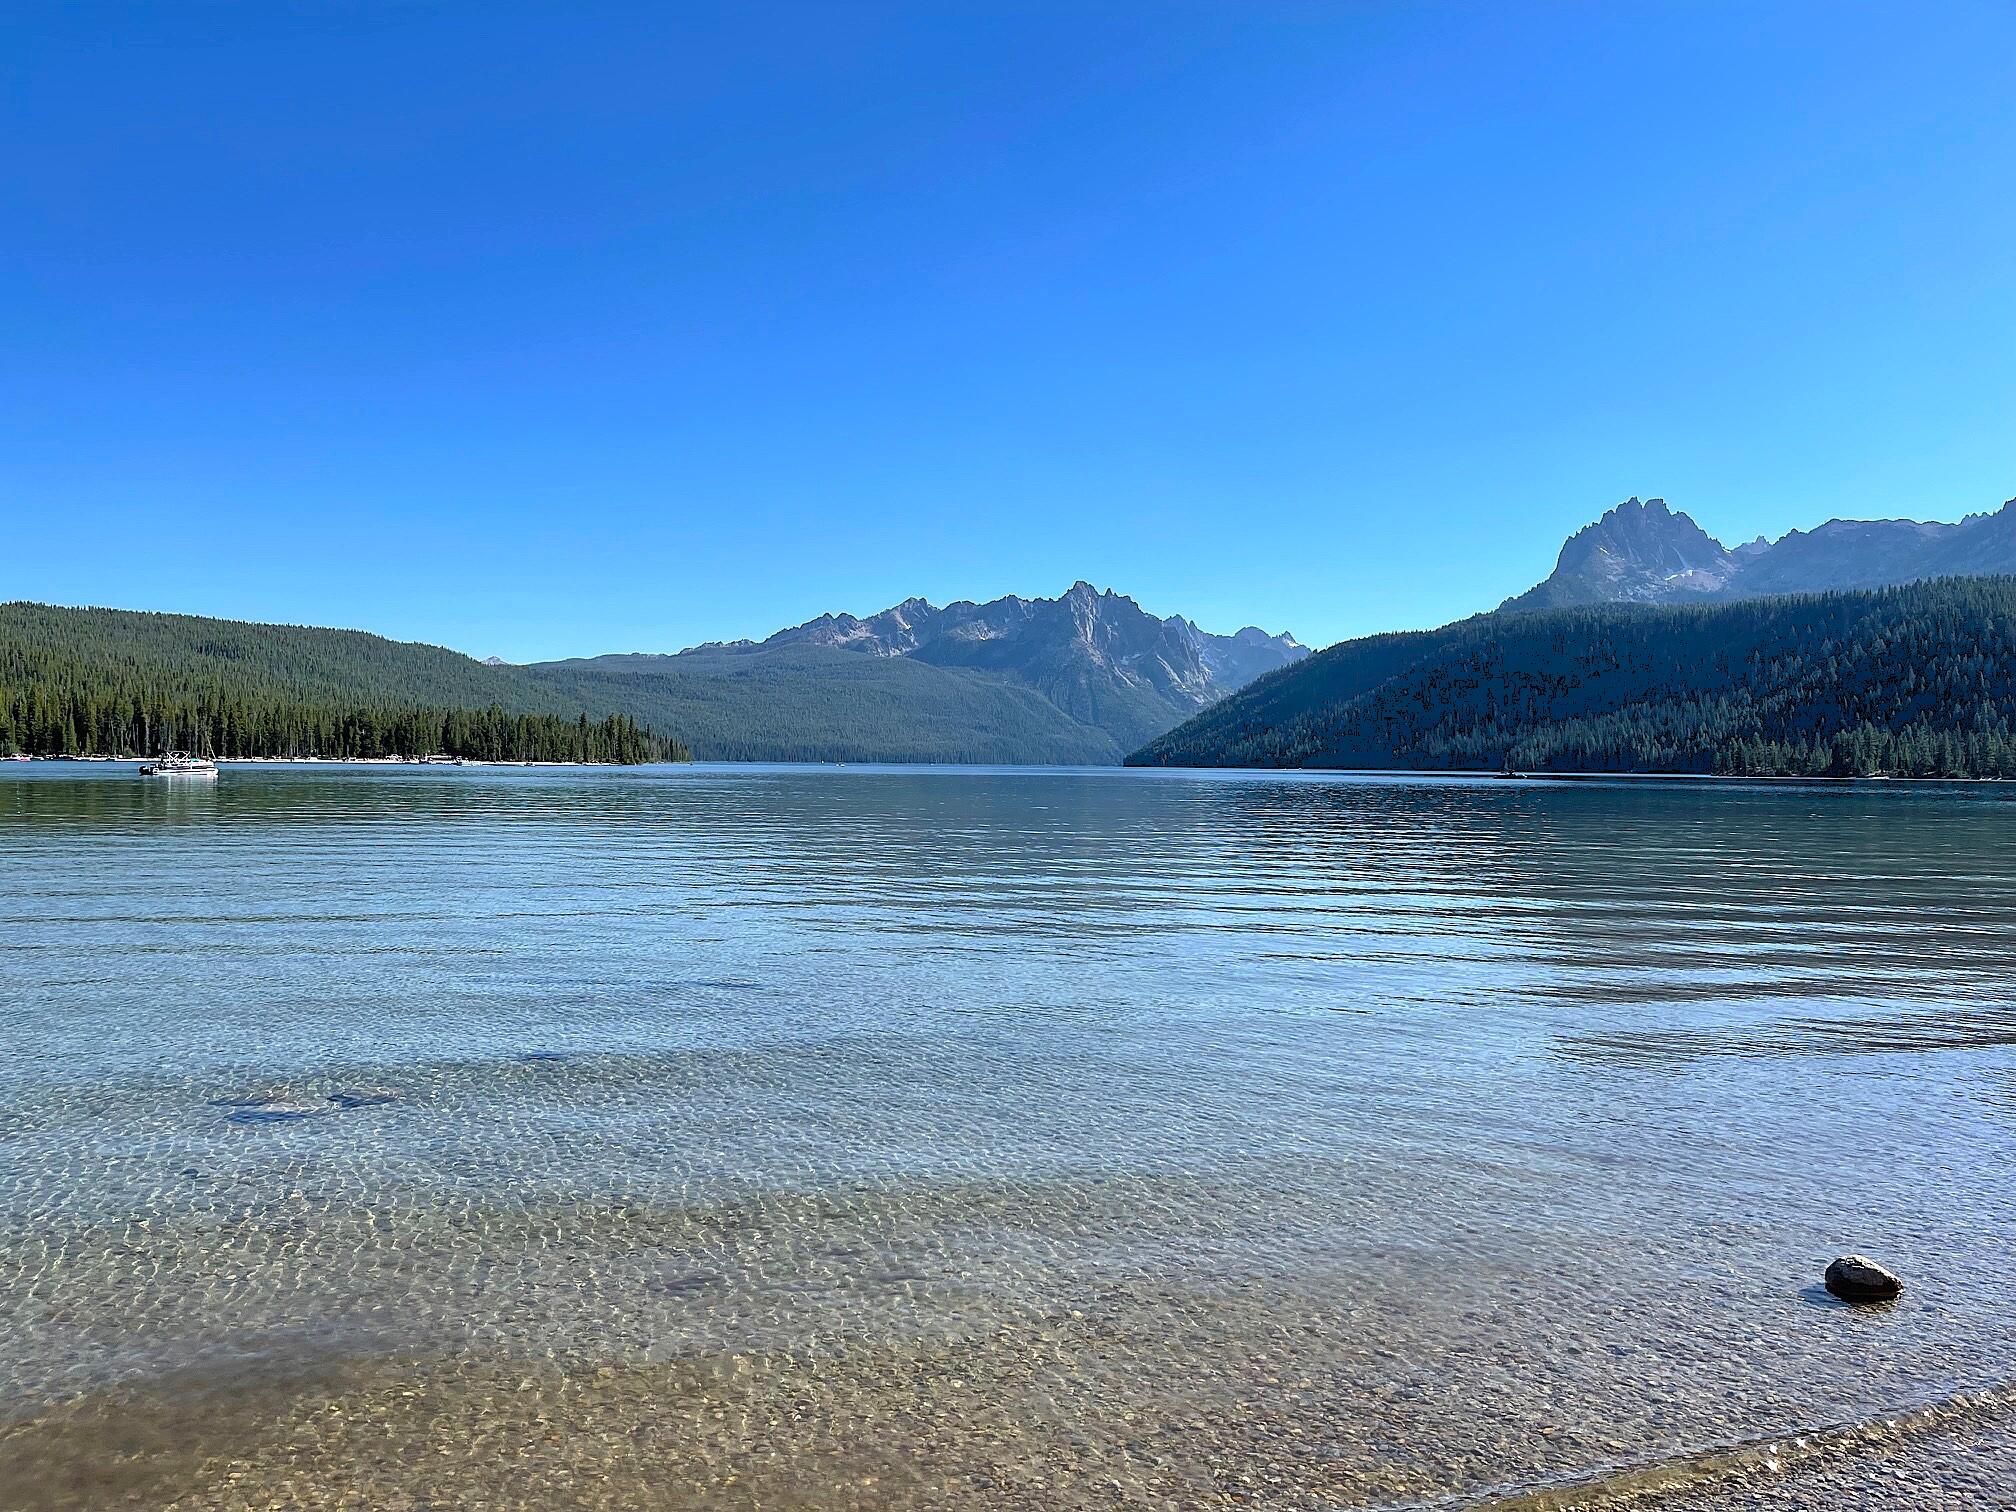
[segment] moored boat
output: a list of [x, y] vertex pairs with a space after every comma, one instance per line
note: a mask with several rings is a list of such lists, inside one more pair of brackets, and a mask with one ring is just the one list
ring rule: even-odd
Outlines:
[[154, 761], [140, 766], [140, 776], [216, 777], [218, 768], [214, 761], [203, 757], [193, 756], [185, 752], [168, 752]]

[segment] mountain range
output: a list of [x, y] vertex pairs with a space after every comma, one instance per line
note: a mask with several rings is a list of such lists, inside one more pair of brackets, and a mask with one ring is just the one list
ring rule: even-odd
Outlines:
[[1436, 630], [1378, 635], [1337, 644], [1212, 706], [1129, 758], [1138, 765], [1462, 770], [1719, 772], [1724, 774], [2016, 776], [2016, 577], [1940, 578], [1899, 587], [1673, 604], [1611, 603], [1476, 616]]
[[1079, 581], [1057, 599], [1010, 597], [937, 606], [915, 597], [873, 615], [827, 614], [756, 641], [716, 642], [671, 655], [626, 654], [534, 664], [522, 670], [546, 687], [571, 694], [596, 712], [620, 709], [664, 730], [676, 730], [701, 759], [1110, 763], [1259, 676], [1309, 655], [1293, 636], [1248, 627], [1230, 635], [1209, 634], [1181, 615], [1158, 619], [1125, 596]]
[[[701, 759], [1109, 764], [1257, 676], [1309, 655], [1294, 638], [1249, 627], [1233, 635], [1212, 635], [1184, 617], [1152, 617], [1130, 598], [1080, 582], [1056, 599], [1013, 597], [938, 607], [914, 598], [872, 616], [826, 615], [755, 642], [712, 643], [675, 654], [632, 654], [517, 665], [355, 631], [268, 625], [123, 610], [0, 605], [0, 743], [47, 754], [125, 751], [157, 724], [156, 708], [221, 752], [250, 755], [383, 748], [392, 728], [446, 728], [450, 710], [570, 721], [568, 738], [584, 748], [689, 749]], [[643, 725], [640, 740], [597, 733], [609, 718]], [[543, 725], [513, 739], [549, 750], [557, 738]], [[419, 726], [403, 715], [426, 709]]]
[[1874, 588], [1945, 576], [1976, 576], [2016, 573], [2016, 499], [1994, 512], [1970, 515], [1955, 523], [1832, 519], [1810, 531], [1794, 530], [1774, 541], [1761, 538], [1730, 548], [1707, 533], [1686, 513], [1672, 510], [1663, 499], [1638, 500], [1634, 496], [1569, 538], [1550, 577], [1499, 607], [1514, 612], [1599, 603], [1661, 604], [1726, 601], [1786, 594]]
[[[366, 634], [112, 610], [0, 605], [0, 749], [113, 751], [163, 724], [203, 728], [220, 750], [395, 749], [397, 740], [446, 739], [524, 750], [691, 750], [709, 759], [1030, 763], [1185, 763], [1629, 766], [1762, 763], [1809, 771], [1825, 741], [1853, 734], [1864, 762], [1880, 743], [1912, 771], [1953, 765], [1939, 740], [1990, 741], [1964, 761], [1999, 763], [1999, 720], [2016, 717], [2004, 656], [2006, 588], [1934, 582], [1900, 600], [1900, 585], [2016, 574], [2016, 502], [1952, 523], [1849, 519], [1729, 547], [1660, 499], [1629, 499], [1568, 539], [1547, 579], [1492, 611], [1434, 631], [1364, 637], [1313, 656], [1292, 636], [1250, 627], [1222, 636], [1081, 581], [1059, 596], [935, 604], [913, 597], [873, 615], [825, 614], [757, 641], [714, 642], [671, 654], [622, 654], [514, 666]], [[1859, 644], [1859, 662], [1825, 648]]]
[[1630, 498], [1569, 538], [1546, 580], [1489, 612], [1430, 631], [1377, 635], [1337, 644], [1212, 706], [1129, 757], [1135, 764], [1611, 770], [1707, 771], [1809, 774], [2016, 775], [2016, 502], [1954, 522], [1832, 520], [1814, 529], [1728, 547], [1662, 500]]

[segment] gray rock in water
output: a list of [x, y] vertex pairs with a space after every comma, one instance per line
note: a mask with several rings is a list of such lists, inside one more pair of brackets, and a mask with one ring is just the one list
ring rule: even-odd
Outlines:
[[400, 1100], [400, 1094], [396, 1090], [372, 1088], [368, 1089], [346, 1089], [333, 1092], [326, 1099], [338, 1108], [347, 1110], [381, 1106], [395, 1103]]
[[1871, 1302], [1888, 1300], [1898, 1296], [1904, 1287], [1901, 1278], [1875, 1261], [1860, 1255], [1838, 1257], [1827, 1266], [1824, 1279], [1827, 1291], [1847, 1302]]

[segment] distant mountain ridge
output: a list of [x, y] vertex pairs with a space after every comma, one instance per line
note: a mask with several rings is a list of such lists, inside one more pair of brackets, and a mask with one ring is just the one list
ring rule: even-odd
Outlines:
[[1167, 730], [1172, 711], [1178, 720], [1269, 671], [1309, 654], [1290, 634], [1272, 635], [1250, 625], [1231, 636], [1210, 634], [1179, 615], [1158, 620], [1128, 597], [1079, 581], [1057, 599], [1002, 598], [986, 603], [958, 601], [941, 608], [915, 597], [865, 619], [829, 614], [770, 636], [764, 646], [804, 644], [876, 656], [907, 656], [930, 665], [1008, 674], [1035, 687], [1071, 717], [1111, 732], [1126, 750], [1141, 729]]
[[533, 665], [525, 671], [594, 705], [643, 711], [661, 728], [677, 728], [702, 758], [1110, 763], [1257, 677], [1310, 654], [1293, 636], [1248, 627], [1228, 636], [1206, 632], [1184, 616], [1151, 616], [1131, 598], [1080, 581], [1055, 599], [1008, 596], [985, 603], [959, 601], [940, 607], [914, 597], [867, 617], [831, 612], [758, 641], [713, 642], [670, 655], [628, 654]]
[[1644, 770], [1805, 774], [2016, 775], [2016, 502], [1953, 522], [1843, 519], [1729, 547], [1661, 499], [1630, 498], [1571, 535], [1546, 580], [1489, 612], [1431, 631], [1372, 636], [1339, 644], [1221, 700], [1129, 757], [1134, 764]]
[[1152, 652], [1174, 685], [1199, 684], [1200, 691], [1292, 661], [1308, 652], [1288, 633], [1273, 635], [1250, 625], [1231, 635], [1209, 634], [1181, 615], [1156, 620], [1132, 599], [1080, 580], [1056, 600], [1029, 599], [1011, 595], [985, 603], [958, 601], [939, 608], [922, 598], [912, 598], [865, 619], [833, 613], [773, 634], [764, 644], [806, 642], [882, 655], [915, 654], [939, 664], [988, 664], [1016, 659], [998, 648], [1059, 639], [1081, 643], [1097, 656], [1119, 648], [1124, 655]]
[[0, 755], [15, 746], [41, 753], [147, 749], [158, 731], [196, 732], [220, 754], [367, 753], [447, 748], [481, 755], [636, 760], [644, 753], [693, 753], [712, 760], [1109, 764], [1262, 673], [1309, 654], [1293, 637], [1249, 629], [1213, 636], [1180, 615], [1158, 620], [1126, 597], [1080, 583], [1055, 600], [1011, 598], [938, 607], [914, 598], [866, 619], [830, 614], [756, 642], [715, 643], [676, 654], [631, 654], [522, 665], [357, 632], [106, 609], [72, 609], [25, 603], [0, 605]]
[[1956, 523], [1833, 519], [1810, 531], [1793, 530], [1775, 541], [1759, 539], [1731, 549], [1707, 533], [1686, 513], [1672, 510], [1664, 500], [1632, 497], [1568, 538], [1548, 579], [1499, 606], [1513, 612], [1607, 603], [1667, 604], [1730, 601], [1776, 595], [1886, 587], [1938, 577], [2016, 574], [2016, 499], [1994, 512], [1969, 515]]

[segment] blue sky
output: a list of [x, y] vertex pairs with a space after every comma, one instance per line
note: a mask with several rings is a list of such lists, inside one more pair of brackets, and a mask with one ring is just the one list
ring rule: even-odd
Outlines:
[[904, 599], [1054, 594], [1081, 576], [1220, 630], [1254, 621], [1313, 642], [1460, 617], [1544, 576], [1563, 536], [1624, 496], [1661, 494], [1730, 541], [1850, 514], [1952, 518], [2016, 495], [2016, 6], [1810, 4], [874, 3], [486, 4], [21, 5], [10, 9], [0, 97], [5, 331], [0, 367], [0, 595], [363, 627], [515, 659], [685, 645]]

